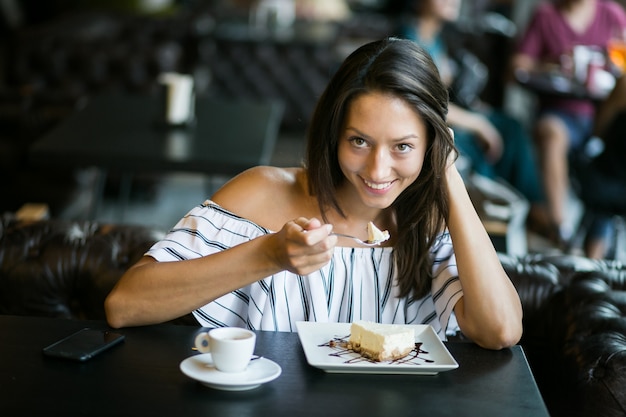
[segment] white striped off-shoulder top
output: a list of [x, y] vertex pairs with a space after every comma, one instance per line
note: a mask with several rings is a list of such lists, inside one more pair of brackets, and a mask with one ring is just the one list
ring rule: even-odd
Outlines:
[[[275, 274], [221, 297], [193, 312], [200, 324], [207, 327], [236, 326], [257, 330], [296, 331], [296, 321], [336, 322], [350, 322], [364, 320], [387, 323], [432, 325], [441, 339], [445, 339], [450, 326], [455, 326], [455, 320], [450, 320], [454, 306], [463, 294], [449, 233], [443, 233], [432, 250], [433, 269], [432, 291], [422, 299], [399, 298], [395, 270], [392, 260], [392, 248], [386, 247], [364, 248], [336, 247], [331, 261], [315, 273], [300, 275], [285, 271]], [[160, 241], [146, 253], [158, 261], [176, 261], [201, 257], [224, 250], [271, 232], [263, 227], [230, 212], [209, 200], [193, 209]]]

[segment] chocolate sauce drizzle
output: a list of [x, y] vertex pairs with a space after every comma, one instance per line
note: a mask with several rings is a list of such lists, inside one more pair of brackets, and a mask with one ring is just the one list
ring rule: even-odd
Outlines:
[[420, 365], [424, 363], [434, 363], [434, 360], [422, 356], [430, 353], [422, 349], [423, 342], [415, 342], [415, 348], [405, 357], [389, 361], [381, 362], [362, 356], [357, 352], [352, 349], [348, 348], [348, 342], [350, 335], [347, 336], [336, 336], [328, 342], [318, 345], [318, 347], [327, 347], [333, 350], [328, 356], [343, 358], [347, 358], [344, 363], [349, 364], [367, 362], [371, 363], [398, 364]]

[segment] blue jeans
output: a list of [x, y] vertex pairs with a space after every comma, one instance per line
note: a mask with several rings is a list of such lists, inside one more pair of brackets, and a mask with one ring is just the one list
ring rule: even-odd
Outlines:
[[548, 115], [554, 116], [560, 119], [565, 125], [568, 132], [569, 144], [570, 153], [575, 152], [582, 151], [587, 139], [591, 136], [594, 122], [593, 117], [582, 115], [576, 115], [566, 111], [555, 109], [545, 109], [541, 114], [541, 116]]
[[[570, 160], [575, 160], [580, 158], [587, 140], [592, 135], [593, 123], [593, 117], [577, 115], [564, 111], [556, 109], [547, 109], [542, 112], [542, 115], [550, 115], [555, 116], [562, 120], [568, 130]], [[614, 230], [612, 221], [610, 216], [598, 213], [593, 213], [591, 217], [587, 234], [587, 239], [610, 241], [614, 238]]]

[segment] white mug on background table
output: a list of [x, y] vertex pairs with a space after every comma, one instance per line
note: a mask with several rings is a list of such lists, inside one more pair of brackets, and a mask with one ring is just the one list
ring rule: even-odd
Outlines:
[[254, 351], [256, 340], [256, 334], [249, 330], [236, 327], [223, 327], [201, 332], [195, 337], [195, 346], [198, 351], [202, 353], [211, 353], [212, 359], [215, 366], [219, 371], [226, 372], [244, 372], [252, 357]]
[[195, 120], [195, 103], [194, 84], [192, 76], [184, 74], [172, 73], [162, 73], [159, 78], [160, 83], [164, 86], [164, 112], [163, 116], [166, 124], [174, 126], [190, 124]]

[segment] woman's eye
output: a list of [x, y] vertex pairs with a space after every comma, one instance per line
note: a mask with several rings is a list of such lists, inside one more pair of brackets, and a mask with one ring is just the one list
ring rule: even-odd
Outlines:
[[408, 152], [413, 148], [408, 144], [398, 144], [397, 147], [398, 151], [403, 152]]
[[350, 141], [354, 146], [359, 147], [363, 147], [367, 146], [367, 142], [362, 138], [358, 137], [354, 137], [350, 138]]

